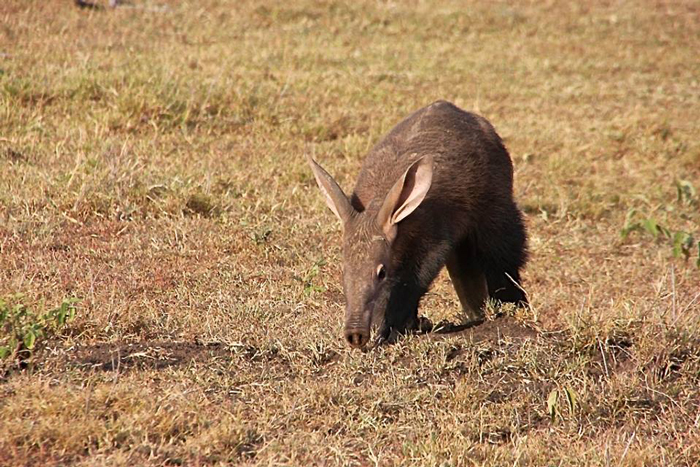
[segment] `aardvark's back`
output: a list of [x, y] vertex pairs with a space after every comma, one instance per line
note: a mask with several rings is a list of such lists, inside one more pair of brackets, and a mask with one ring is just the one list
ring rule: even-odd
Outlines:
[[512, 200], [512, 165], [511, 160], [500, 139], [491, 125], [482, 117], [462, 110], [447, 101], [438, 101], [415, 112], [402, 121], [371, 150], [365, 160], [357, 180], [352, 199], [353, 206], [359, 210], [375, 210], [398, 177], [415, 161], [426, 154], [434, 157], [434, 170], [432, 186], [423, 204], [423, 211], [436, 202], [454, 215], [460, 212], [462, 216], [475, 221], [480, 208], [497, 209], [500, 200]]

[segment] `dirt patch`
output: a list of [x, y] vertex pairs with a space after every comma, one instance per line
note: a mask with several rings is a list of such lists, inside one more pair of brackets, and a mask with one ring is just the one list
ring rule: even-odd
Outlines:
[[475, 343], [486, 342], [494, 342], [506, 338], [521, 340], [534, 338], [538, 335], [537, 331], [525, 325], [514, 318], [509, 316], [503, 316], [494, 320], [486, 321], [480, 324], [461, 325], [439, 324], [434, 332], [430, 334], [430, 339], [443, 339], [447, 337], [462, 336]]
[[135, 369], [141, 370], [150, 369], [158, 370], [170, 367], [189, 364], [193, 362], [203, 362], [218, 359], [231, 359], [232, 351], [223, 345], [218, 343], [207, 344], [188, 342], [155, 342], [153, 343], [112, 344], [99, 344], [76, 349], [69, 353], [70, 357], [69, 364], [83, 368], [105, 371], [121, 371]]

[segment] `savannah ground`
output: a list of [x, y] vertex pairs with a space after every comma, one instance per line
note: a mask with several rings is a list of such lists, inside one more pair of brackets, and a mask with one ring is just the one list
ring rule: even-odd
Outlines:
[[[498, 2], [257, 2], [215, 1], [144, 3], [99, 11], [79, 9], [69, 0], [3, 0], [0, 5], [0, 294], [9, 309], [21, 303], [38, 314], [77, 297], [76, 319], [36, 340], [36, 351], [21, 364], [15, 355], [0, 363], [0, 465], [7, 465], [594, 465], [700, 465], [700, 270], [696, 265], [700, 235], [700, 166], [700, 7], [696, 1]], [[321, 198], [304, 157], [312, 153], [349, 192], [366, 151], [408, 112], [443, 98], [488, 117], [503, 137], [514, 161], [516, 198], [526, 214], [532, 256], [523, 278], [532, 310], [491, 309], [487, 323], [459, 334], [413, 336], [366, 353], [349, 350], [342, 336], [343, 297], [340, 282], [340, 226]], [[435, 322], [460, 320], [456, 297], [444, 273], [423, 301], [421, 312]]]

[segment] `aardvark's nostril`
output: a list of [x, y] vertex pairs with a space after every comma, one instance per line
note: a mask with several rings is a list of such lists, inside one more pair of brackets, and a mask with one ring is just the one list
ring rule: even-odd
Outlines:
[[369, 339], [368, 333], [363, 331], [351, 330], [353, 331], [346, 331], [346, 338], [351, 347], [357, 348], [361, 348], [365, 346]]

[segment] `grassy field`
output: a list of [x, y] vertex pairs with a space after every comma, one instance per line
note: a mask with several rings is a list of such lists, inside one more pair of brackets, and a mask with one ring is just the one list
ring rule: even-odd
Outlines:
[[[0, 293], [7, 315], [0, 344], [36, 325], [35, 352], [9, 355], [0, 364], [0, 465], [434, 465], [671, 466], [700, 465], [700, 169], [700, 6], [696, 1], [492, 2], [175, 1], [163, 3], [137, 1], [116, 9], [86, 10], [67, 0], [2, 0], [0, 7]], [[340, 226], [321, 198], [304, 156], [311, 153], [349, 191], [368, 148], [405, 115], [439, 98], [488, 117], [505, 140], [514, 161], [516, 198], [526, 214], [532, 256], [523, 278], [533, 309], [492, 311], [487, 323], [459, 334], [411, 336], [365, 353], [349, 350], [342, 335], [343, 299], [340, 278]], [[444, 272], [421, 304], [423, 313], [434, 321], [460, 322], [458, 301]], [[76, 297], [76, 319], [53, 327], [31, 314], [13, 328], [9, 321], [24, 309], [40, 314]]]

